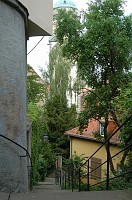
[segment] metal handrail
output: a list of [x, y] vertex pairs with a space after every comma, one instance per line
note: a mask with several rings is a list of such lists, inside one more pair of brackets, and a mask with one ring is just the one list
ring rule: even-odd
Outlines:
[[59, 176], [58, 178], [58, 173], [56, 179], [59, 181], [56, 181], [56, 184], [60, 185], [62, 189], [66, 189], [65, 190], [67, 189], [72, 191], [73, 193], [74, 189], [74, 169], [70, 170], [72, 171], [67, 171], [67, 170], [62, 168], [61, 170], [57, 170], [55, 171], [59, 172]]
[[[68, 189], [72, 190], [73, 193], [74, 189], [80, 191], [81, 189], [81, 182], [82, 178], [86, 178], [87, 180], [87, 184], [85, 189], [88, 191], [90, 190], [90, 178], [91, 172], [95, 171], [96, 170], [100, 167], [105, 164], [107, 164], [107, 174], [106, 180], [99, 181], [99, 182], [92, 185], [91, 186], [91, 187], [97, 185], [104, 183], [106, 183], [106, 188], [108, 191], [109, 187], [109, 181], [113, 180], [114, 179], [125, 175], [131, 172], [132, 172], [132, 170], [130, 170], [127, 172], [120, 174], [117, 175], [111, 178], [110, 176], [109, 178], [110, 164], [110, 160], [114, 158], [121, 153], [131, 148], [132, 144], [132, 143], [128, 143], [128, 145], [123, 148], [115, 154], [112, 156], [110, 156], [110, 148], [109, 150], [110, 144], [110, 139], [128, 122], [132, 119], [132, 115], [128, 117], [121, 126], [117, 128], [111, 136], [104, 142], [102, 141], [103, 143], [79, 168], [78, 171], [79, 171], [78, 175], [74, 173], [76, 172], [75, 171], [74, 166], [72, 170], [70, 167], [70, 171], [65, 169], [62, 169], [62, 174], [60, 174], [60, 185], [61, 185], [63, 189]], [[105, 145], [107, 145], [107, 160], [97, 166], [96, 168], [92, 169], [91, 170], [90, 163], [90, 159]], [[85, 176], [84, 173], [81, 174], [82, 171], [83, 173], [83, 168], [85, 164], [87, 170], [85, 172]]]
[[[13, 143], [22, 149], [26, 152], [26, 156], [28, 156], [30, 160], [30, 166], [27, 167], [31, 167], [31, 177], [32, 175], [32, 161], [31, 156], [26, 148], [17, 143], [9, 138], [1, 134], [0, 133], [0, 137], [1, 137], [11, 142], [12, 143]], [[30, 190], [32, 188], [32, 184], [30, 180]]]
[[117, 131], [113, 131], [115, 132], [110, 136], [109, 136], [105, 142], [103, 142], [103, 143], [90, 157], [80, 166], [83, 167], [87, 162], [87, 161], [91, 159], [103, 146], [108, 143], [111, 138], [125, 125], [132, 117], [132, 115], [131, 115], [123, 122], [125, 123], [121, 123], [123, 124], [115, 130]]
[[[112, 159], [124, 151], [128, 149], [132, 146], [132, 143], [129, 144], [120, 151], [114, 155], [110, 157], [112, 158], [110, 159]], [[106, 163], [107, 163], [107, 160], [102, 163], [97, 167], [92, 170], [91, 170], [90, 174], [91, 173]]]
[[[97, 183], [92, 185], [93, 186], [100, 185], [98, 184], [105, 183], [107, 181], [105, 180], [103, 181], [101, 181]], [[122, 174], [121, 174], [118, 175], [114, 177], [108, 179], [111, 180], [112, 180], [122, 176]], [[130, 170], [124, 173], [123, 174], [124, 175], [128, 174], [132, 172], [132, 170]]]

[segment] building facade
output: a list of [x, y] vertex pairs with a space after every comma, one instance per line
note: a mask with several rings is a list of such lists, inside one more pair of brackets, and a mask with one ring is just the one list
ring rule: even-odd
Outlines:
[[0, 191], [7, 192], [23, 192], [28, 191], [29, 187], [30, 178], [29, 177], [31, 174], [31, 162], [27, 151], [28, 147], [27, 124], [27, 96], [26, 92], [27, 66], [26, 58], [27, 50], [27, 40], [29, 36], [36, 36], [40, 35], [44, 36], [52, 34], [52, 0], [37, 0], [39, 1], [31, 0], [28, 1], [24, 0], [0, 0], [0, 34], [1, 38], [0, 53]]
[[[86, 158], [86, 160], [101, 146], [104, 141], [103, 134], [103, 132], [101, 128], [101, 125], [98, 120], [92, 119], [91, 118], [88, 124], [88, 127], [84, 129], [82, 133], [80, 133], [79, 128], [75, 128], [66, 132], [65, 135], [67, 135], [70, 139], [70, 156], [71, 158], [75, 156], [76, 155], [81, 157], [82, 156]], [[96, 168], [97, 167], [102, 163], [104, 163], [107, 159], [107, 155], [105, 146], [102, 147], [90, 160], [90, 168], [91, 170]], [[107, 163], [106, 163], [100, 167], [96, 170], [92, 172], [91, 177], [91, 184], [96, 182], [96, 180], [102, 180], [106, 178]], [[120, 152], [121, 148], [119, 144], [120, 142], [119, 136], [119, 132], [118, 132], [111, 138], [110, 143], [110, 153], [113, 157], [116, 153]], [[113, 161], [114, 169], [118, 171], [119, 164], [122, 157], [122, 153], [121, 153], [113, 159]], [[113, 121], [109, 121], [109, 124], [107, 130], [109, 135], [113, 134], [117, 127], [114, 123]], [[83, 181], [85, 182], [85, 178]]]

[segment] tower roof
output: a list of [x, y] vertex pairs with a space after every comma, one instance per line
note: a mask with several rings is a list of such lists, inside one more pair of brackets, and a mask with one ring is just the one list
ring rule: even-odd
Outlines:
[[54, 8], [62, 8], [60, 7], [65, 8], [72, 8], [77, 9], [76, 5], [75, 4], [72, 0], [56, 0], [58, 1], [54, 4]]

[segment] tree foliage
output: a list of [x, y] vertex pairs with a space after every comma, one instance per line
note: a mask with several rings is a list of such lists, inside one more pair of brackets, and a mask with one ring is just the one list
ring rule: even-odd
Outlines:
[[44, 108], [44, 121], [45, 131], [48, 135], [49, 139], [49, 141], [52, 145], [52, 147], [56, 153], [63, 153], [63, 155], [67, 156], [69, 152], [68, 147], [69, 149], [69, 143], [68, 139], [64, 136], [65, 131], [70, 129], [74, 127], [75, 125], [76, 114], [76, 110], [75, 105], [71, 105], [71, 107], [68, 107], [68, 95], [70, 96], [73, 90], [70, 77], [70, 73], [72, 65], [70, 61], [62, 56], [62, 51], [61, 47], [57, 42], [56, 44], [51, 50], [49, 57], [49, 63], [47, 72], [44, 73], [44, 77], [47, 82], [49, 85], [49, 90], [48, 97], [45, 103]]
[[69, 89], [69, 85], [70, 79], [69, 81], [69, 76], [71, 65], [71, 64], [67, 59], [62, 56], [62, 51], [60, 45], [57, 43], [52, 49], [50, 53], [49, 58], [48, 74], [50, 86], [50, 97], [55, 96], [56, 93], [59, 94], [62, 99], [65, 99], [66, 97], [66, 93]]
[[44, 98], [46, 94], [46, 89], [48, 88], [45, 88], [45, 84], [43, 83], [41, 78], [37, 75], [39, 74], [35, 74], [37, 73], [33, 71], [32, 73], [32, 69], [33, 70], [30, 65], [27, 65], [28, 72], [27, 77], [27, 94], [28, 102], [37, 103], [41, 101], [43, 102], [44, 100]]
[[[132, 86], [132, 73], [129, 73], [129, 78], [127, 83], [120, 88], [120, 94], [116, 97], [114, 102], [116, 111], [120, 117], [119, 119], [120, 121], [118, 122], [122, 123], [126, 118], [126, 117], [131, 115], [132, 113], [132, 88], [131, 90]], [[124, 147], [129, 143], [132, 142], [132, 133], [131, 135], [132, 127], [132, 119], [130, 119], [130, 120], [122, 130], [120, 135], [122, 143]]]
[[[47, 96], [47, 86], [46, 82], [42, 81], [42, 80], [34, 71], [30, 65], [28, 65], [27, 68], [28, 68], [27, 85], [28, 106], [28, 115], [32, 121], [32, 135], [31, 150], [32, 162], [33, 166], [32, 171], [32, 180], [33, 184], [35, 184], [40, 180], [42, 180], [44, 174], [48, 173], [48, 170], [52, 159], [49, 159], [49, 163], [45, 158], [47, 155], [45, 155], [43, 149], [44, 149], [44, 145], [42, 141], [43, 129], [43, 115], [42, 102], [44, 103], [45, 100]], [[48, 149], [47, 147], [47, 154], [50, 152], [50, 156], [48, 157], [52, 158], [52, 154], [49, 147]], [[44, 169], [44, 173], [40, 173], [43, 171], [40, 169]], [[45, 159], [45, 163], [44, 161]]]
[[40, 181], [44, 181], [47, 176], [53, 172], [55, 168], [56, 156], [56, 155], [52, 150], [51, 144], [48, 142], [46, 143], [41, 145], [41, 149], [38, 160], [39, 160], [38, 165], [38, 170], [40, 178], [39, 177]]
[[41, 109], [35, 104], [31, 102], [28, 105], [28, 114], [32, 121], [32, 139], [31, 148], [32, 164], [33, 165], [32, 172], [32, 181], [33, 185], [37, 183], [39, 179], [39, 175], [38, 170], [39, 170], [38, 166], [39, 166], [38, 160], [41, 148], [40, 149], [41, 145], [42, 131], [42, 125], [40, 115], [41, 117]]
[[131, 22], [132, 16], [124, 16], [123, 9], [123, 2], [125, 1], [119, 0], [112, 1], [108, 0], [103, 0], [105, 1], [93, 2], [89, 5], [88, 11], [85, 14], [83, 23], [81, 23], [77, 15], [71, 11], [67, 12], [61, 9], [58, 16], [56, 34], [59, 41], [62, 46], [63, 55], [77, 61], [78, 71], [81, 77], [92, 90], [87, 92], [90, 94], [86, 97], [86, 106], [87, 110], [85, 110], [84, 114], [87, 119], [91, 117], [103, 117], [107, 118], [110, 112], [115, 118], [114, 111], [112, 102], [114, 98], [119, 94], [119, 89], [121, 85], [126, 83], [127, 79], [127, 73], [130, 69], [131, 63], [132, 35], [132, 29]]
[[108, 118], [111, 116], [116, 124], [119, 125], [119, 120], [120, 116], [115, 111], [115, 107], [114, 100], [120, 93], [120, 89], [123, 85], [125, 86], [128, 80], [128, 73], [131, 68], [132, 60], [131, 52], [132, 50], [132, 15], [128, 16], [124, 15], [123, 7], [124, 1], [122, 0], [103, 0], [99, 1], [94, 1], [90, 4], [85, 14], [84, 12], [83, 20], [79, 18], [75, 12], [70, 11], [60, 10], [57, 20], [56, 36], [62, 47], [63, 55], [77, 63], [78, 71], [81, 78], [92, 90], [87, 90], [87, 94], [85, 98], [85, 110], [81, 112], [79, 120], [80, 128], [84, 128], [84, 124], [88, 125], [88, 119], [93, 117], [94, 118], [99, 119], [103, 118], [104, 132], [104, 136], [105, 140], [108, 138], [107, 129], [109, 122]]
[[[65, 58], [64, 60], [61, 55], [61, 50], [59, 46], [55, 46], [52, 50], [50, 57], [50, 64], [48, 70], [45, 74], [45, 79], [43, 82], [40, 78], [36, 73], [32, 73], [31, 67], [28, 65], [29, 72], [27, 80], [28, 108], [28, 114], [32, 120], [32, 151], [33, 173], [33, 185], [39, 180], [43, 180], [45, 177], [55, 165], [55, 156], [58, 152], [60, 153], [64, 153], [64, 155], [68, 155], [68, 151], [69, 143], [68, 139], [64, 136], [64, 132], [70, 128], [72, 128], [75, 121], [76, 115], [76, 110], [75, 106], [68, 108], [67, 102], [67, 98], [66, 94], [69, 89], [69, 75], [70, 65], [68, 61], [67, 63]], [[49, 144], [43, 144], [42, 138], [44, 133], [47, 133], [49, 137]], [[39, 103], [43, 101], [43, 105]]]
[[[120, 117], [120, 123], [125, 120], [127, 116], [132, 114], [132, 79], [132, 72], [131, 74], [130, 72], [128, 81], [125, 86], [123, 85], [121, 89], [120, 87], [120, 93], [115, 99], [115, 105], [116, 111]], [[125, 147], [130, 144], [132, 144], [132, 116], [131, 118], [122, 129], [120, 133], [121, 143], [122, 146]], [[125, 170], [131, 168], [132, 151], [132, 147], [130, 145], [130, 148], [125, 151], [122, 158], [121, 163], [121, 167], [123, 167], [123, 169], [125, 164], [125, 169]]]
[[115, 102], [115, 107], [116, 111], [118, 114], [119, 115], [123, 117], [119, 119], [122, 121], [126, 118], [126, 117], [132, 113], [132, 72], [129, 72], [127, 81], [124, 86], [123, 84], [120, 88], [120, 91], [119, 95], [115, 98], [114, 104]]
[[65, 131], [70, 129], [74, 127], [75, 125], [76, 114], [76, 110], [75, 106], [73, 106], [70, 108], [67, 107], [67, 103], [66, 99], [61, 99], [61, 95], [57, 94], [56, 95], [50, 98], [45, 105], [45, 131], [47, 132], [49, 139], [49, 141], [52, 145], [52, 147], [56, 153], [61, 153], [67, 156], [69, 152], [69, 142], [67, 138], [67, 137], [64, 136]]

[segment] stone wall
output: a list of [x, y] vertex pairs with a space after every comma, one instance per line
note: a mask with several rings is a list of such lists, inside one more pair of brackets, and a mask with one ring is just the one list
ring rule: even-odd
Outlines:
[[[6, 1], [0, 0], [0, 134], [7, 137], [26, 148], [27, 148], [26, 123], [26, 85], [26, 30], [27, 10], [16, 0]], [[0, 191], [19, 192], [28, 190], [28, 178], [27, 157], [21, 157], [27, 154], [19, 147], [4, 138], [0, 137]]]

